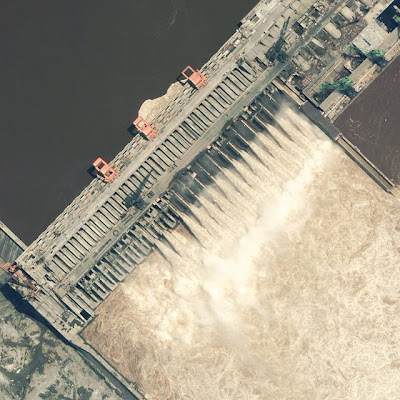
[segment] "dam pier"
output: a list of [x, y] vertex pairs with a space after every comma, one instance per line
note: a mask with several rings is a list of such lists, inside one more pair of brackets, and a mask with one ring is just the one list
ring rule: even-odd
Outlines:
[[[179, 227], [196, 240], [196, 235], [185, 222], [185, 218], [198, 218], [188, 207], [207, 201], [209, 190], [217, 191], [225, 197], [224, 189], [214, 185], [216, 175], [226, 174], [232, 188], [236, 189], [235, 180], [246, 181], [242, 171], [232, 165], [234, 161], [241, 160], [244, 169], [253, 169], [247, 158], [261, 161], [253, 146], [279, 156], [284, 151], [274, 138], [278, 131], [285, 140], [295, 142], [285, 132], [284, 122], [277, 118], [284, 103], [306, 116], [340, 146], [386, 191], [396, 193], [395, 184], [357, 150], [333, 124], [334, 119], [399, 52], [398, 26], [390, 31], [378, 18], [392, 4], [386, 1], [348, 0], [325, 1], [297, 0], [260, 1], [239, 24], [235, 33], [200, 70], [188, 66], [181, 75], [182, 89], [152, 121], [139, 117], [133, 121], [135, 135], [128, 145], [111, 161], [97, 159], [95, 165], [98, 175], [37, 239], [14, 260], [2, 267], [9, 277], [8, 284], [18, 292], [68, 341], [87, 355], [94, 367], [104, 371], [110, 381], [117, 378], [119, 385], [130, 392], [133, 398], [145, 399], [137, 384], [128, 380], [84, 339], [84, 331], [96, 318], [98, 308], [128, 275], [154, 251], [167, 259], [163, 247], [175, 251], [165, 234]], [[361, 55], [346, 58], [343, 53], [351, 44]], [[376, 32], [374, 41], [363, 50], [361, 43], [371, 35]], [[206, 200], [198, 199], [201, 192]]]

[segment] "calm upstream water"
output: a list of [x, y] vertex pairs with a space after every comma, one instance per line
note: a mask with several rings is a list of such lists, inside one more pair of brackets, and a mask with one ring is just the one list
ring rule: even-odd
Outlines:
[[237, 22], [256, 4], [257, 0], [202, 0], [141, 0], [60, 2], [17, 0], [11, 2], [2, 0], [0, 17], [1, 57], [0, 69], [1, 103], [0, 168], [1, 172], [0, 220], [7, 224], [25, 243], [30, 243], [73, 199], [91, 180], [86, 171], [97, 155], [111, 160], [131, 138], [127, 130], [144, 100], [162, 95], [186, 65], [201, 66], [235, 30]]

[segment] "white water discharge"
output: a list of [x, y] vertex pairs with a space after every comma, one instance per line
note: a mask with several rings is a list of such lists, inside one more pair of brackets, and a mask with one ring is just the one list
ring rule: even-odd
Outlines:
[[311, 399], [396, 399], [400, 390], [399, 294], [400, 290], [400, 225], [398, 200], [384, 192], [299, 112], [284, 107], [277, 119], [281, 128], [268, 127], [270, 133], [257, 135], [261, 144], [250, 145], [262, 163], [248, 153], [243, 155], [246, 163], [234, 162], [235, 168], [247, 181], [227, 169], [200, 198], [202, 207], [191, 206], [191, 211], [202, 221], [201, 225], [188, 215], [183, 218], [202, 245], [182, 227], [165, 235], [176, 251], [160, 243], [160, 249], [168, 260], [156, 252], [134, 272], [99, 309], [99, 316], [85, 333], [86, 338], [127, 377], [138, 383], [149, 400], [178, 399], [212, 400]]

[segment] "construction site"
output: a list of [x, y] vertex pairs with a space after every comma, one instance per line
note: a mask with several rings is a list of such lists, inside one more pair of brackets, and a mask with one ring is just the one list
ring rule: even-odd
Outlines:
[[[178, 78], [182, 89], [152, 121], [139, 116], [133, 118], [131, 142], [112, 160], [95, 159], [92, 168], [95, 178], [82, 192], [27, 249], [21, 244], [12, 249], [13, 253], [3, 257], [2, 269], [0, 278], [19, 293], [60, 335], [85, 356], [90, 364], [112, 384], [124, 399], [146, 399], [140, 380], [133, 379], [113, 364], [112, 358], [101, 353], [91, 338], [99, 309], [120, 283], [132, 278], [136, 267], [155, 255], [169, 261], [169, 252], [179, 252], [169, 237], [179, 234], [196, 241], [202, 242], [187, 220], [192, 220], [202, 226], [202, 220], [192, 209], [210, 203], [217, 207], [213, 197], [229, 198], [226, 188], [216, 184], [217, 177], [225, 176], [229, 188], [240, 191], [240, 182], [246, 182], [245, 170], [254, 171], [253, 161], [265, 166], [282, 156], [286, 143], [300, 143], [298, 148], [306, 147], [302, 138], [291, 137], [287, 125], [292, 120], [280, 120], [283, 103], [324, 132], [335, 146], [341, 149], [387, 193], [398, 196], [395, 183], [358, 150], [334, 124], [336, 118], [400, 52], [400, 10], [397, 1], [377, 0], [269, 0], [261, 1], [238, 25], [236, 32], [205, 65], [198, 69], [188, 65]], [[267, 154], [271, 154], [271, 160], [262, 159]], [[0, 245], [8, 239], [5, 233]]]

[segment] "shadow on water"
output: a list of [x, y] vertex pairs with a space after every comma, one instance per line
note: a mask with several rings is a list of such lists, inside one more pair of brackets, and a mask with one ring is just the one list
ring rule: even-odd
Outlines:
[[133, 124], [131, 125], [127, 128], [127, 132], [133, 136], [134, 137], [137, 133], [138, 135], [138, 132], [135, 126]]
[[94, 166], [93, 165], [87, 169], [87, 173], [93, 178], [96, 178], [97, 176], [97, 174]]

